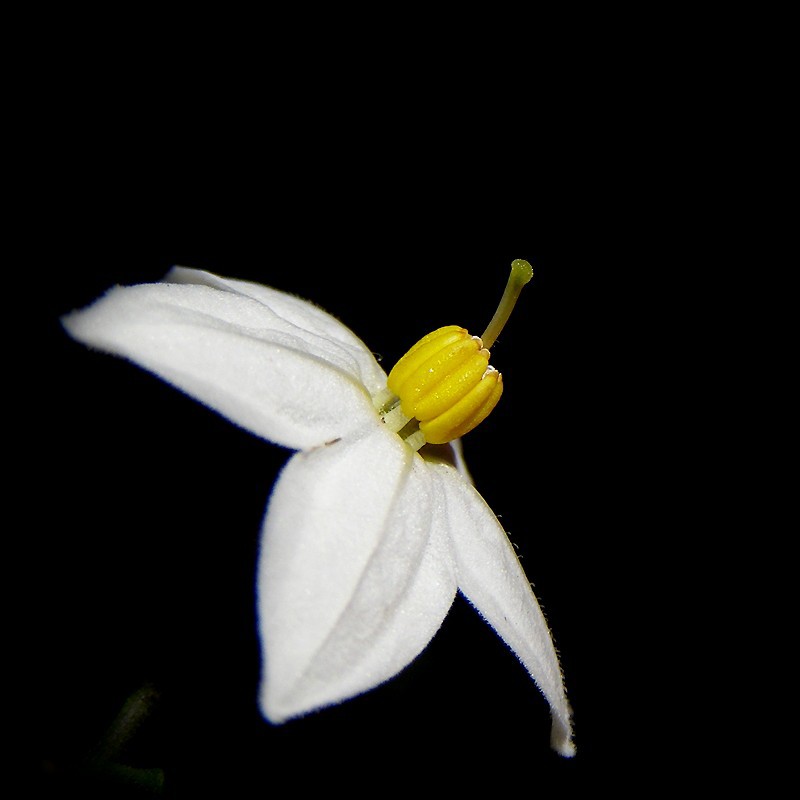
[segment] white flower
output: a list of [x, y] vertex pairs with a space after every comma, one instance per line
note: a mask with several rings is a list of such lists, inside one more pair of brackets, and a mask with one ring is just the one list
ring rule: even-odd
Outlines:
[[263, 662], [260, 702], [264, 715], [275, 724], [373, 689], [402, 670], [430, 643], [459, 589], [516, 654], [552, 707], [552, 746], [565, 757], [574, 754], [569, 711], [557, 656], [542, 612], [502, 526], [472, 484], [462, 460], [458, 441], [417, 451], [420, 442], [398, 430], [409, 419], [388, 403], [387, 376], [366, 346], [334, 317], [308, 302], [264, 286], [176, 266], [160, 283], [114, 288], [88, 308], [66, 316], [62, 322], [71, 336], [92, 347], [128, 358], [260, 437], [294, 450], [273, 489], [264, 523], [258, 578], [258, 610]]

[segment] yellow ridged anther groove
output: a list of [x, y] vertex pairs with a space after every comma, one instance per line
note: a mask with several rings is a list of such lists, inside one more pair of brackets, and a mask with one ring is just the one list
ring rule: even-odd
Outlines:
[[400, 400], [403, 415], [419, 420], [419, 427], [428, 443], [445, 443], [464, 434], [484, 419], [496, 404], [502, 392], [500, 374], [489, 365], [489, 352], [478, 337], [471, 336], [466, 330], [457, 326], [447, 326], [427, 335], [404, 356], [389, 374], [388, 387]]
[[[489, 364], [489, 350], [508, 319], [522, 288], [533, 276], [529, 262], [518, 259], [512, 262], [509, 280], [498, 308], [482, 337], [471, 336], [466, 329], [455, 325], [442, 327], [420, 339], [397, 363], [388, 376], [388, 389], [397, 399], [385, 406], [384, 421], [416, 449], [424, 443], [443, 444], [464, 435], [485, 419], [497, 404], [503, 391], [502, 375]], [[417, 422], [404, 423], [406, 419]]]
[[436, 386], [417, 399], [413, 414], [419, 420], [429, 420], [444, 413], [459, 399], [471, 390], [483, 377], [489, 367], [488, 361], [489, 353], [483, 349], [472, 355], [468, 361], [462, 364], [460, 368], [438, 382]]
[[[393, 380], [389, 386], [400, 397], [403, 411], [407, 416], [424, 419], [419, 410], [419, 404], [428, 394], [439, 392], [443, 381], [451, 377], [460, 375], [464, 364], [480, 353], [482, 345], [464, 330], [457, 341], [443, 346], [436, 352], [424, 359], [422, 348], [409, 359], [418, 365], [401, 384]], [[483, 362], [482, 373], [488, 365], [488, 350], [480, 357]]]
[[414, 370], [429, 356], [434, 354], [443, 347], [462, 338], [462, 334], [467, 334], [465, 329], [454, 325], [440, 328], [428, 334], [421, 339], [399, 360], [390, 373], [389, 382], [389, 389], [399, 396], [397, 387], [402, 385]]
[[427, 442], [434, 444], [442, 444], [462, 436], [482, 422], [494, 408], [502, 395], [503, 387], [502, 377], [498, 371], [490, 368], [484, 377], [463, 397], [444, 413], [429, 421], [420, 421], [420, 428]]

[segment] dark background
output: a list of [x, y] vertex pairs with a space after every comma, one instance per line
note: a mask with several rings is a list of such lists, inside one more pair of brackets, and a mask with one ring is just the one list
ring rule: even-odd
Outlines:
[[[258, 65], [263, 84], [241, 88], [235, 78], [251, 69], [243, 55], [224, 82], [201, 46], [192, 57], [176, 58], [158, 80], [142, 84], [143, 53], [109, 74], [76, 54], [69, 73], [50, 72], [35, 102], [43, 123], [31, 127], [16, 208], [23, 247], [9, 262], [20, 282], [6, 285], [6, 300], [26, 314], [7, 344], [21, 387], [7, 433], [18, 429], [25, 446], [12, 450], [13, 559], [26, 580], [13, 599], [21, 645], [11, 650], [25, 796], [128, 796], [90, 763], [91, 753], [127, 697], [146, 684], [159, 698], [123, 756], [130, 765], [164, 769], [166, 796], [262, 797], [277, 787], [367, 794], [428, 788], [456, 793], [488, 783], [500, 790], [623, 789], [636, 795], [670, 783], [699, 785], [736, 775], [740, 762], [708, 743], [722, 735], [718, 709], [745, 705], [704, 658], [730, 649], [720, 630], [729, 596], [707, 592], [708, 578], [728, 540], [716, 512], [730, 498], [714, 495], [718, 410], [699, 389], [719, 353], [698, 264], [717, 266], [718, 226], [708, 200], [730, 176], [715, 113], [726, 90], [717, 82], [677, 88], [670, 58], [639, 71], [609, 51], [575, 66], [571, 56], [498, 65], [501, 77], [538, 76], [505, 94], [476, 67], [438, 78], [423, 97], [407, 92], [403, 72], [387, 73], [375, 92], [356, 63], [291, 88], [274, 62]], [[77, 345], [64, 334], [57, 319], [113, 286], [157, 280], [175, 263], [263, 283], [313, 300], [340, 318], [390, 365], [420, 336], [441, 324], [458, 323], [480, 334], [500, 298], [510, 262], [519, 256], [533, 263], [535, 275], [492, 355], [507, 384], [503, 401], [488, 421], [464, 440], [475, 483], [511, 534], [554, 633], [574, 710], [578, 756], [567, 762], [548, 750], [549, 711], [522, 666], [460, 597], [429, 647], [402, 675], [362, 697], [277, 728], [260, 719], [255, 702], [259, 667], [253, 603], [253, 579], [260, 526], [271, 485], [289, 454], [240, 430], [136, 367]]]
[[[49, 787], [109, 792], [109, 784], [85, 761], [126, 698], [143, 685], [151, 685], [160, 698], [125, 755], [132, 765], [164, 768], [168, 796], [189, 796], [202, 786], [247, 795], [287, 779], [309, 788], [339, 786], [368, 790], [380, 774], [392, 784], [464, 787], [489, 777], [520, 782], [606, 780], [612, 785], [635, 782], [624, 766], [661, 713], [670, 725], [681, 724], [682, 708], [662, 708], [665, 650], [654, 646], [653, 624], [664, 598], [653, 592], [652, 539], [666, 533], [670, 513], [663, 489], [653, 483], [652, 406], [657, 391], [642, 360], [652, 345], [640, 341], [635, 304], [615, 294], [621, 278], [598, 230], [568, 202], [526, 202], [487, 227], [478, 217], [443, 222], [430, 206], [402, 220], [356, 203], [346, 222], [326, 218], [330, 196], [311, 212], [271, 208], [238, 223], [180, 218], [173, 235], [102, 215], [64, 239], [64, 270], [47, 288], [46, 347], [39, 351], [46, 390], [31, 481], [47, 490], [30, 509], [29, 554], [35, 565], [30, 600], [34, 609], [30, 744], [39, 778]], [[548, 708], [516, 659], [460, 596], [432, 644], [401, 676], [363, 697], [276, 729], [260, 719], [255, 702], [259, 664], [253, 604], [253, 579], [260, 526], [271, 485], [290, 453], [251, 436], [138, 368], [72, 342], [59, 328], [58, 315], [86, 304], [112, 285], [158, 280], [174, 262], [264, 283], [312, 299], [342, 319], [380, 355], [387, 368], [424, 332], [453, 321], [479, 333], [491, 317], [514, 257], [530, 259], [536, 273], [492, 355], [507, 384], [502, 404], [463, 444], [476, 484], [510, 533], [553, 628], [575, 713], [578, 757], [566, 762], [550, 751]]]

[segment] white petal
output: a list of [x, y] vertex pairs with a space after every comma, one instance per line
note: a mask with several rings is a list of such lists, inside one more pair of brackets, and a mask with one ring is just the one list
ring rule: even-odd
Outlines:
[[450, 467], [432, 464], [431, 468], [441, 480], [447, 499], [447, 510], [459, 589], [515, 653], [526, 668], [551, 706], [552, 720], [551, 744], [562, 756], [574, 756], [569, 705], [566, 698], [559, 662], [546, 621], [526, 576], [502, 526], [478, 492]]
[[[288, 333], [298, 335], [307, 340], [310, 346], [322, 349], [320, 354], [338, 361], [343, 369], [364, 385], [372, 396], [386, 387], [386, 375], [362, 340], [334, 316], [309, 301], [261, 284], [218, 276], [204, 271], [176, 266], [163, 279], [167, 282], [204, 285], [248, 297], [267, 307], [277, 318], [272, 323]], [[328, 349], [327, 344], [332, 341], [339, 345], [334, 349]]]
[[264, 660], [260, 703], [266, 717], [275, 723], [360, 694], [393, 677], [421, 652], [438, 629], [455, 596], [456, 586], [442, 524], [431, 524], [440, 509], [427, 465], [394, 435], [377, 426], [362, 436], [294, 456], [283, 470], [272, 496], [265, 523], [259, 573], [259, 620]]
[[[240, 291], [201, 284], [160, 283], [114, 288], [93, 304], [62, 319], [64, 326], [74, 338], [93, 347], [129, 358], [259, 436], [291, 448], [311, 447], [347, 434], [376, 417], [364, 376], [373, 386], [383, 372], [361, 342], [339, 322], [311, 304], [265, 287], [257, 287], [257, 298]], [[205, 273], [185, 270], [171, 273], [183, 279], [200, 276], [226, 283]], [[253, 287], [257, 285], [231, 282], [239, 287]]]

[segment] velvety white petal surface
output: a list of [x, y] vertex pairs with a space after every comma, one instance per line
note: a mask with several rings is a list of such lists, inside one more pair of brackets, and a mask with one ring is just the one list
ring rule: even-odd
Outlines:
[[393, 677], [421, 652], [438, 629], [455, 596], [456, 587], [441, 515], [443, 507], [427, 465], [397, 438], [377, 424], [360, 436], [293, 456], [281, 474], [270, 501], [264, 529], [259, 572], [259, 621], [263, 652], [261, 706], [266, 717], [275, 723], [362, 693]]
[[430, 468], [440, 480], [447, 499], [447, 514], [459, 589], [515, 653], [526, 668], [551, 706], [552, 722], [551, 746], [563, 756], [574, 756], [569, 706], [566, 698], [560, 667], [549, 629], [533, 591], [506, 533], [491, 510], [477, 491], [447, 466], [432, 464]]
[[291, 448], [310, 448], [357, 430], [376, 417], [365, 381], [370, 386], [385, 386], [385, 375], [365, 346], [345, 326], [310, 303], [270, 289], [240, 281], [228, 281], [199, 271], [180, 269], [169, 274], [183, 282], [167, 282], [115, 288], [87, 308], [62, 318], [66, 330], [76, 339], [92, 347], [130, 359], [259, 436]]
[[[358, 337], [336, 317], [307, 300], [257, 283], [222, 277], [205, 271], [176, 266], [164, 278], [164, 282], [205, 285], [253, 299], [270, 311], [272, 315], [272, 325], [286, 333], [298, 335], [305, 340], [312, 351], [339, 364], [342, 369], [356, 378], [366, 387], [370, 394], [375, 394], [386, 387], [387, 376], [363, 341]], [[336, 343], [334, 348], [329, 347], [330, 342]]]

